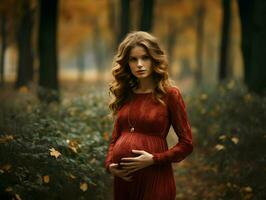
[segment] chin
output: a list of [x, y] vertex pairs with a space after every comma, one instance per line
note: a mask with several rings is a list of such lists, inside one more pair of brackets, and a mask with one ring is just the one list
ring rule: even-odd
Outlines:
[[144, 79], [149, 77], [150, 75], [145, 74], [141, 75], [137, 74], [135, 76], [140, 79]]

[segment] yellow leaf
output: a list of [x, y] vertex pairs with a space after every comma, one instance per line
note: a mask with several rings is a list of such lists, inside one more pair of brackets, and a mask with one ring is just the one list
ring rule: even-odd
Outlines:
[[103, 136], [104, 140], [109, 141], [109, 133], [108, 132], [104, 132]]
[[12, 192], [13, 191], [12, 186], [11, 188], [10, 186], [6, 188], [5, 191], [8, 192]]
[[68, 145], [68, 149], [69, 148], [75, 153], [77, 153], [77, 148], [79, 147], [79, 143], [75, 140], [67, 140]]
[[28, 87], [24, 86], [23, 86], [18, 89], [19, 93], [28, 93], [29, 91]]
[[1, 137], [0, 138], [0, 143], [4, 143], [12, 141], [14, 138], [12, 135], [5, 135]]
[[72, 175], [74, 174], [69, 173], [69, 177], [73, 179], [76, 179], [76, 176]]
[[218, 144], [215, 146], [215, 149], [219, 151], [225, 149], [224, 145]]
[[95, 157], [94, 159], [93, 157], [90, 161], [91, 164], [95, 163], [96, 161]]
[[50, 155], [56, 157], [54, 158], [58, 158], [60, 155], [61, 157], [61, 153], [53, 148], [49, 149], [50, 151]]
[[76, 147], [73, 147], [69, 146], [70, 149], [75, 153], [77, 153], [77, 151]]
[[231, 140], [234, 144], [237, 144], [239, 142], [239, 138], [235, 137], [232, 137]]
[[22, 200], [18, 194], [15, 194], [15, 196], [16, 200]]
[[88, 184], [86, 182], [82, 182], [81, 184], [80, 182], [80, 188], [83, 192], [87, 191], [88, 187]]
[[1, 165], [0, 168], [1, 170], [5, 171], [9, 171], [11, 169], [12, 165], [10, 164], [3, 164], [5, 165]]
[[225, 140], [226, 139], [226, 135], [222, 135], [220, 136], [219, 137], [220, 140]]
[[43, 175], [43, 182], [45, 183], [49, 183], [50, 182], [50, 178], [49, 175], [45, 175], [44, 177]]
[[248, 186], [246, 187], [245, 187], [242, 189], [246, 192], [252, 192], [252, 188]]

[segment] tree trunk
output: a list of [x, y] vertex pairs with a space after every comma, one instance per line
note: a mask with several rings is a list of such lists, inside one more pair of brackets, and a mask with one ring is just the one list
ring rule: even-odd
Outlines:
[[198, 2], [196, 13], [197, 22], [196, 29], [197, 38], [196, 45], [196, 61], [197, 65], [196, 76], [196, 83], [197, 85], [201, 84], [202, 79], [203, 63], [203, 53], [204, 35], [204, 26], [205, 8], [204, 1], [202, 0]]
[[266, 73], [265, 66], [266, 44], [266, 14], [265, 10], [266, 6], [266, 1], [262, 0], [248, 1], [250, 0], [238, 0], [239, 10], [241, 22], [242, 42], [242, 49], [244, 64], [244, 81], [250, 90], [260, 94], [266, 90]]
[[40, 89], [38, 93], [40, 99], [46, 102], [59, 101], [59, 96], [58, 92], [59, 88], [58, 81], [58, 73], [57, 50], [57, 16], [58, 0], [39, 0], [40, 4], [40, 11], [39, 32], [39, 36], [38, 40], [39, 48], [39, 63], [40, 61], [39, 70], [39, 83]]
[[121, 20], [120, 23], [120, 33], [118, 39], [118, 44], [124, 39], [125, 35], [129, 32], [130, 24], [130, 0], [120, 0], [121, 9], [120, 13], [121, 11], [120, 20]]
[[0, 23], [1, 29], [1, 47], [0, 64], [0, 87], [3, 87], [4, 85], [4, 64], [6, 45], [7, 41], [6, 36], [6, 17], [3, 13], [0, 17], [1, 23], [0, 21], [1, 25]]
[[141, 1], [142, 5], [142, 11], [140, 21], [141, 19], [140, 24], [140, 30], [149, 32], [150, 31], [152, 30], [153, 14], [154, 0], [144, 0], [146, 1]]
[[179, 28], [177, 24], [173, 19], [169, 19], [168, 24], [168, 30], [167, 45], [168, 58], [169, 68], [169, 72], [173, 77], [173, 67], [172, 65], [174, 53], [175, 48], [178, 34]]
[[77, 54], [77, 60], [78, 76], [78, 80], [79, 82], [83, 82], [84, 81], [85, 71], [85, 49], [84, 45], [81, 44], [79, 47]]
[[231, 16], [231, 0], [224, 0], [222, 1], [223, 13], [222, 29], [221, 42], [220, 58], [219, 75], [219, 81], [225, 80], [228, 76], [229, 65], [228, 62], [229, 49], [228, 49], [230, 42], [230, 34]]
[[18, 88], [24, 86], [28, 86], [29, 82], [33, 80], [33, 56], [31, 39], [32, 39], [33, 16], [33, 11], [31, 11], [29, 1], [27, 0], [23, 0], [22, 3], [22, 13], [25, 13], [24, 14], [21, 18], [17, 35], [18, 51], [18, 67], [16, 84], [16, 88]]

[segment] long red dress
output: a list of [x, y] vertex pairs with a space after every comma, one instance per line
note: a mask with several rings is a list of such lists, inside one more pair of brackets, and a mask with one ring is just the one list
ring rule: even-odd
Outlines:
[[[174, 200], [176, 193], [175, 181], [171, 163], [181, 161], [193, 151], [191, 128], [188, 120], [184, 102], [180, 92], [176, 87], [167, 88], [167, 95], [163, 96], [166, 106], [164, 106], [155, 101], [152, 97], [152, 93], [134, 93], [132, 102], [125, 103], [119, 111], [117, 115], [112, 133], [112, 137], [105, 162], [105, 166], [107, 170], [110, 163], [119, 163], [122, 157], [140, 156], [132, 153], [132, 149], [146, 151], [153, 154], [154, 164], [133, 173], [133, 182], [128, 182], [118, 177], [114, 176], [114, 185], [113, 192], [114, 200]], [[176, 145], [169, 149], [166, 141], [166, 137], [169, 131], [171, 124], [180, 141]], [[130, 114], [130, 121], [131, 125], [135, 125], [135, 129], [133, 133], [129, 132], [131, 127], [128, 122], [129, 106], [131, 103]]]

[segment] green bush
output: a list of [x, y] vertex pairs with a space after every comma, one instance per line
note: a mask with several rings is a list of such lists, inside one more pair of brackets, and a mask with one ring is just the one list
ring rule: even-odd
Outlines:
[[195, 92], [188, 101], [188, 111], [195, 137], [196, 145], [201, 151], [205, 160], [205, 164], [210, 166], [213, 169], [207, 177], [216, 180], [216, 182], [224, 186], [224, 192], [216, 198], [229, 199], [266, 199], [265, 167], [266, 125], [266, 97], [250, 93], [247, 90], [241, 83], [232, 80], [222, 84], [219, 86], [209, 90], [203, 89]]
[[[103, 93], [99, 94], [92, 90], [89, 95], [76, 98], [65, 102], [61, 106], [56, 104], [44, 105], [35, 100], [28, 93], [24, 94], [18, 94], [14, 96], [0, 99], [0, 110], [1, 112], [0, 121], [0, 186], [1, 194], [0, 199], [15, 197], [29, 200], [34, 199], [107, 199], [110, 189], [110, 177], [106, 172], [103, 165], [112, 123], [112, 119], [107, 116], [109, 112], [107, 106], [106, 97]], [[57, 158], [49, 153], [62, 153]]]

